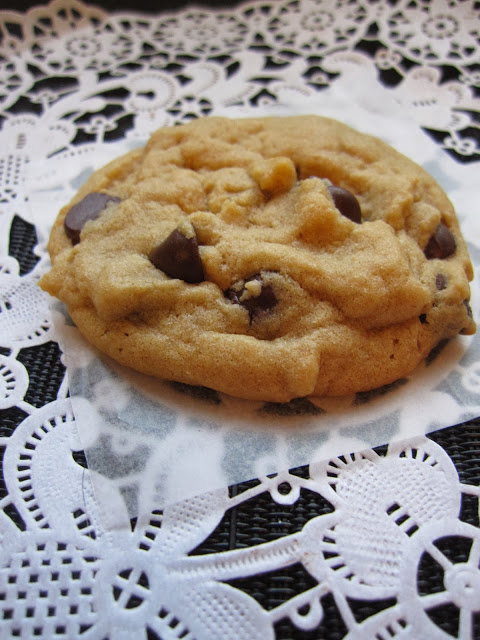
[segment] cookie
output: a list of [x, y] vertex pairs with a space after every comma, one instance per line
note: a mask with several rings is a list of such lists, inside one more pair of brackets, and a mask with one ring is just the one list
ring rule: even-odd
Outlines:
[[340, 395], [369, 390], [392, 382], [410, 373], [440, 341], [476, 331], [468, 301], [472, 267], [453, 207], [439, 185], [423, 169], [378, 139], [358, 132], [336, 121], [314, 115], [249, 119], [208, 118], [156, 131], [145, 147], [131, 152], [95, 172], [58, 216], [48, 244], [53, 269], [40, 280], [42, 288], [66, 303], [74, 323], [92, 344], [121, 364], [159, 378], [208, 387], [242, 398], [279, 402], [311, 395]]

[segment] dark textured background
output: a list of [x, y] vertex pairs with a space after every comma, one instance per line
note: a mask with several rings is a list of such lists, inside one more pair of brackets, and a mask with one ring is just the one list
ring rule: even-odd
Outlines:
[[[192, 553], [201, 554], [256, 545], [301, 530], [305, 523], [314, 516], [331, 512], [333, 508], [325, 499], [314, 493], [303, 489], [300, 499], [292, 506], [278, 505], [265, 493], [229, 511], [215, 531]], [[29, 371], [30, 385], [25, 399], [37, 408], [55, 399], [65, 370], [59, 360], [59, 348], [51, 342], [40, 346], [22, 350], [19, 359]], [[275, 572], [246, 579], [236, 580], [231, 583], [256, 599], [268, 611], [295, 595], [315, 585], [315, 581], [299, 564]], [[480, 482], [480, 419], [436, 432], [430, 435], [450, 456], [457, 469], [461, 482], [479, 486]], [[280, 621], [276, 626], [277, 639], [310, 640], [316, 639], [335, 640], [343, 638], [347, 631], [333, 597], [328, 595], [322, 599], [325, 615], [322, 623], [314, 632], [304, 632], [297, 629], [287, 620]], [[20, 262], [22, 274], [29, 272], [37, 262], [32, 250], [36, 242], [35, 230], [18, 217], [12, 226], [9, 253]], [[181, 9], [187, 6], [232, 7], [243, 3], [237, 2], [206, 1], [193, 3], [177, 1], [151, 3], [146, 0], [117, 1], [105, 0], [100, 3], [91, 3], [111, 11], [131, 10], [152, 12], [162, 10]], [[425, 563], [420, 565], [418, 587], [420, 593], [430, 593], [442, 588], [441, 577], [432, 565]], [[458, 612], [449, 606], [431, 613], [432, 620], [447, 633], [455, 637], [458, 630]], [[388, 600], [375, 603], [348, 601], [358, 622], [392, 605], [396, 602]], [[26, 416], [19, 408], [0, 411], [0, 436], [9, 435]], [[460, 519], [479, 528], [478, 498], [463, 494]], [[445, 552], [458, 562], [467, 559], [468, 540], [453, 536], [444, 541]], [[1, 0], [0, 9], [24, 10], [38, 4], [19, 0]], [[256, 482], [251, 481], [230, 488], [232, 494], [240, 493]], [[14, 508], [10, 507], [6, 511], [22, 530], [24, 526]], [[480, 614], [475, 619], [474, 638], [480, 638]], [[83, 453], [78, 451], [74, 456], [78, 464], [87, 465]], [[308, 478], [308, 467], [302, 467], [294, 472]], [[365, 44], [365, 52], [374, 53], [375, 43]], [[1, 476], [0, 497], [7, 493]], [[147, 638], [154, 640], [158, 637], [150, 630]], [[386, 77], [382, 80], [388, 84], [390, 78]], [[383, 453], [385, 448], [379, 448], [378, 452]], [[478, 129], [472, 134], [479, 136]]]

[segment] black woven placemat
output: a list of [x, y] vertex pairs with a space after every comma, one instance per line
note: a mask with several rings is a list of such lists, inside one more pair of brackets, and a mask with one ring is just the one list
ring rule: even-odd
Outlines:
[[[228, 511], [214, 532], [192, 553], [197, 554], [213, 553], [261, 544], [298, 531], [313, 517], [333, 511], [333, 507], [322, 497], [307, 490], [302, 490], [300, 497], [294, 505], [280, 505], [274, 502], [268, 493], [264, 493]], [[39, 346], [24, 349], [17, 355], [28, 371], [30, 382], [25, 400], [38, 408], [56, 399], [64, 372], [57, 343], [49, 342]], [[297, 564], [268, 574], [232, 581], [232, 585], [253, 597], [268, 611], [294, 596], [314, 586], [316, 582], [301, 565]], [[453, 461], [461, 482], [478, 486], [480, 482], [480, 419], [432, 433], [429, 437], [443, 448]], [[306, 640], [314, 639], [337, 640], [344, 637], [347, 631], [332, 594], [321, 599], [325, 614], [321, 625], [312, 632], [300, 631], [284, 618], [274, 627], [279, 640]], [[19, 261], [21, 275], [31, 272], [38, 259], [33, 250], [37, 240], [34, 227], [17, 216], [12, 226], [8, 253]], [[396, 603], [391, 600], [373, 602], [352, 601], [348, 603], [358, 622]], [[18, 408], [0, 410], [0, 436], [9, 436], [28, 414]], [[459, 519], [471, 525], [479, 527], [478, 498], [463, 493]], [[132, 2], [104, 0], [96, 5], [111, 11], [118, 10], [152, 11], [152, 4], [146, 0]], [[439, 578], [433, 567], [420, 566], [418, 578], [419, 592], [432, 593], [438, 588]], [[458, 629], [458, 615], [447, 607], [435, 614], [434, 622], [441, 629], [453, 636]], [[242, 2], [210, 1], [193, 3], [174, 1], [162, 3], [162, 10], [181, 9], [187, 6], [231, 7]], [[447, 552], [460, 561], [466, 552], [460, 539], [451, 538]], [[37, 4], [19, 0], [3, 0], [3, 9], [25, 10]], [[381, 44], [373, 36], [359, 44], [357, 49], [373, 55]], [[26, 526], [12, 504], [4, 510], [22, 531]], [[392, 87], [398, 80], [392, 71], [382, 73], [381, 80]], [[232, 495], [241, 493], [256, 481], [230, 487]], [[81, 451], [73, 455], [77, 463], [86, 467], [85, 457]], [[0, 477], [0, 497], [5, 496], [7, 492], [2, 470]], [[480, 637], [480, 617], [474, 618], [474, 637]], [[308, 478], [309, 470], [306, 465], [293, 472]], [[443, 70], [446, 79], [454, 72], [446, 66]], [[149, 629], [148, 638], [153, 639], [158, 637]], [[3, 457], [4, 448], [0, 446], [0, 462]], [[377, 453], [384, 454], [385, 448], [380, 446]], [[0, 353], [8, 354], [8, 349], [0, 348]], [[456, 157], [460, 161], [468, 161], [466, 157]], [[317, 63], [312, 58], [312, 69]], [[27, 106], [16, 106], [20, 111]], [[471, 135], [480, 136], [478, 130]]]

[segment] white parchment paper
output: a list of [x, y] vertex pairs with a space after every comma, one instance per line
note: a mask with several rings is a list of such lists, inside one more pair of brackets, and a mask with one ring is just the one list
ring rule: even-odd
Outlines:
[[[153, 509], [203, 492], [331, 457], [423, 434], [480, 415], [480, 337], [458, 337], [424, 363], [413, 374], [384, 389], [340, 398], [299, 400], [285, 405], [241, 401], [212, 391], [161, 382], [120, 367], [88, 345], [58, 303], [53, 308], [57, 337], [63, 349], [76, 421], [106, 525], [114, 528], [123, 518], [125, 508], [131, 517], [141, 517]], [[457, 164], [436, 146], [369, 75], [348, 71], [329, 88], [313, 97], [277, 88], [280, 104], [249, 109], [217, 108], [216, 114], [236, 117], [282, 114], [313, 113], [333, 117], [367, 133], [377, 135], [425, 167], [440, 182], [454, 203], [477, 271], [480, 258], [479, 188], [472, 168]], [[32, 189], [31, 202], [45, 239], [59, 206], [67, 201], [90, 172], [129, 148], [128, 142], [100, 146], [96, 151], [66, 160], [59, 156], [47, 167], [36, 168], [32, 183], [42, 184], [42, 188]], [[64, 188], [48, 191], [48, 176], [56, 173], [55, 163], [63, 163]], [[475, 317], [479, 317], [478, 277], [472, 285], [472, 306]], [[114, 500], [119, 488], [125, 501], [121, 504]]]

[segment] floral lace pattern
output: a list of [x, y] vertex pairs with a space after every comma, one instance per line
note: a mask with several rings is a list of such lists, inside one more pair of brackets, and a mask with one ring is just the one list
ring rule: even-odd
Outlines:
[[[85, 466], [47, 296], [36, 285], [46, 265], [47, 223], [33, 217], [29, 208], [32, 168], [43, 167], [36, 179], [50, 188], [44, 207], [58, 209], [54, 188], [61, 181], [73, 193], [83, 178], [70, 171], [68, 159], [81, 156], [101, 164], [104, 142], [138, 145], [155, 127], [187, 121], [226, 106], [246, 109], [277, 104], [285, 93], [308, 97], [322, 92], [354, 68], [376, 77], [398, 104], [460, 165], [473, 167], [479, 162], [480, 66], [480, 11], [475, 1], [401, 0], [397, 2], [304, 0], [255, 1], [229, 10], [194, 8], [148, 16], [124, 12], [113, 15], [75, 0], [57, 0], [23, 14], [0, 11], [0, 407], [4, 489], [0, 495], [0, 636], [24, 638], [126, 638], [197, 639], [322, 637], [355, 640], [397, 638], [404, 640], [480, 637], [480, 552], [478, 475], [463, 481], [446, 451], [427, 437], [342, 456], [191, 498], [132, 520], [125, 504], [138, 476], [133, 458], [127, 482], [120, 486], [107, 477], [97, 478], [93, 492], [92, 473]], [[477, 364], [465, 362], [465, 384], [476, 408], [480, 373]], [[121, 517], [115, 528], [107, 526], [98, 506], [99, 490]], [[253, 505], [261, 505], [266, 522], [251, 523], [256, 532], [242, 538], [240, 524], [247, 521]], [[262, 579], [279, 587], [265, 594]], [[476, 222], [468, 222], [467, 237], [476, 233]], [[42, 205], [42, 193], [37, 188], [36, 205]], [[61, 161], [62, 175], [54, 173]]]

